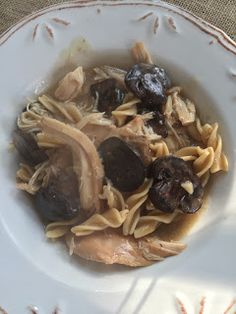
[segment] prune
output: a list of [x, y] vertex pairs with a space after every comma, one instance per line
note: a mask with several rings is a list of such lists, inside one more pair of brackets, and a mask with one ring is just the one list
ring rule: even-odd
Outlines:
[[51, 182], [48, 186], [40, 189], [37, 193], [35, 197], [35, 202], [36, 208], [42, 217], [44, 219], [48, 221], [56, 221], [69, 220], [77, 216], [79, 209], [79, 202], [78, 198], [70, 198], [66, 195], [60, 190], [58, 190], [55, 184]]
[[[149, 192], [149, 196], [151, 201], [155, 207], [165, 212], [169, 213], [173, 212], [177, 208], [181, 209], [185, 213], [193, 213], [197, 211], [201, 206], [203, 201], [203, 188], [201, 184], [200, 180], [193, 172], [190, 166], [183, 160], [179, 158], [172, 156], [168, 156], [166, 157], [162, 157], [155, 160], [150, 167], [149, 172], [149, 176], [153, 177], [154, 182]], [[193, 186], [193, 192], [194, 193], [190, 194], [180, 185], [187, 181], [190, 181]]]
[[127, 73], [125, 77], [125, 83], [127, 88], [133, 92], [136, 96], [147, 104], [153, 111], [153, 107], [157, 107], [162, 105], [166, 100], [166, 91], [170, 86], [170, 81], [165, 70], [155, 65], [151, 64], [140, 63], [133, 66]]
[[18, 129], [13, 132], [13, 143], [19, 154], [23, 159], [25, 161], [32, 166], [34, 166], [44, 161], [48, 158], [46, 154], [43, 150], [39, 148], [32, 134], [21, 131], [23, 130]]
[[91, 85], [90, 92], [91, 90], [91, 95], [95, 98], [99, 97], [98, 98], [97, 110], [101, 112], [105, 112], [109, 115], [115, 108], [122, 104], [123, 101], [125, 96], [125, 92], [117, 86], [116, 80], [114, 79], [108, 79], [101, 82]]
[[111, 137], [106, 140], [100, 145], [99, 150], [101, 157], [103, 161], [105, 173], [106, 177], [111, 180], [112, 184], [119, 190], [125, 192], [129, 192], [133, 191], [139, 187], [144, 181], [145, 177], [145, 167], [141, 159], [136, 152], [135, 152], [122, 140], [116, 137]]

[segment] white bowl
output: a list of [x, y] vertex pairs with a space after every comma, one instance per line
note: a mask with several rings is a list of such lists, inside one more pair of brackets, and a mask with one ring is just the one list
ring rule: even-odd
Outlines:
[[[162, 2], [142, 1], [76, 1], [51, 7], [32, 14], [14, 26], [0, 37], [0, 112], [0, 144], [1, 156], [0, 179], [0, 245], [1, 249], [0, 262], [0, 305], [11, 313], [27, 313], [27, 305], [36, 305], [42, 313], [51, 313], [54, 307], [59, 306], [62, 314], [93, 313], [177, 313], [179, 305], [175, 298], [181, 299], [189, 313], [194, 313], [194, 308], [200, 307], [200, 299], [205, 296], [205, 314], [208, 306], [210, 313], [222, 313], [229, 305], [236, 289], [235, 252], [236, 222], [235, 200], [236, 184], [235, 180], [236, 114], [236, 44], [232, 41], [220, 30], [187, 12]], [[166, 68], [172, 79], [177, 84], [183, 86], [187, 95], [194, 100], [203, 119], [211, 122], [218, 121], [223, 139], [224, 149], [229, 159], [230, 167], [229, 173], [215, 176], [210, 192], [209, 209], [185, 240], [189, 248], [180, 255], [146, 268], [134, 269], [90, 263], [69, 256], [65, 247], [60, 243], [51, 243], [46, 240], [43, 227], [26, 196], [15, 188], [16, 157], [8, 148], [17, 115], [26, 103], [26, 97], [33, 96], [46, 88], [52, 79], [56, 79], [70, 67], [76, 64], [87, 65], [98, 61], [112, 64], [119, 63], [126, 63], [130, 60], [129, 51], [132, 44], [138, 40], [144, 42], [151, 52], [156, 63]], [[155, 22], [158, 26], [155, 33], [154, 26]]]

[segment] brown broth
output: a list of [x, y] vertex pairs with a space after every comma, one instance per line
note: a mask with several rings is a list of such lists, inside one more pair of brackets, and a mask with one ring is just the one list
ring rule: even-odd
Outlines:
[[159, 228], [157, 230], [155, 234], [163, 240], [169, 241], [173, 240], [176, 241], [180, 240], [188, 234], [196, 223], [198, 222], [200, 218], [207, 209], [208, 207], [208, 200], [206, 196], [205, 198], [202, 207], [194, 214], [179, 214], [174, 221], [169, 224], [161, 224]]

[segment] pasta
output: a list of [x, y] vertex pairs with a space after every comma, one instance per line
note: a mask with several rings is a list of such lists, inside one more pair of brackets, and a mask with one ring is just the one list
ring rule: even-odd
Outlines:
[[148, 192], [152, 184], [152, 180], [148, 180], [139, 188], [140, 189], [126, 200], [126, 201], [128, 208], [129, 211], [126, 219], [123, 225], [123, 234], [125, 235], [129, 235], [133, 234], [140, 217], [140, 209], [142, 205], [143, 204], [144, 204], [148, 197]]
[[110, 183], [107, 183], [109, 184], [103, 186], [103, 192], [100, 196], [101, 199], [107, 200], [107, 204], [109, 209], [115, 208], [121, 211], [125, 210], [127, 206], [122, 195], [118, 190], [113, 187], [112, 187]]
[[120, 127], [120, 126], [124, 125], [125, 121], [126, 121], [127, 117], [131, 117], [136, 115], [137, 113], [137, 106], [136, 106], [140, 101], [139, 99], [135, 99], [133, 100], [132, 100], [127, 103], [123, 104], [116, 108], [116, 110], [112, 111], [112, 114], [116, 121], [118, 126]]
[[178, 211], [174, 211], [176, 212], [170, 214], [161, 212], [157, 210], [153, 210], [148, 213], [148, 215], [142, 216], [140, 217], [134, 232], [134, 237], [137, 238], [141, 238], [145, 236], [154, 232], [158, 227], [161, 223], [169, 224], [170, 223], [175, 219], [178, 214]]
[[156, 158], [166, 156], [170, 154], [168, 147], [164, 141], [162, 140], [159, 142], [154, 143], [156, 144], [150, 144], [150, 149], [152, 150], [154, 157], [155, 160]]
[[228, 171], [228, 163], [227, 159], [225, 155], [222, 151], [222, 139], [220, 135], [218, 133], [218, 127], [219, 127], [218, 123], [216, 123], [212, 125], [206, 124], [202, 126], [199, 119], [198, 119], [196, 124], [198, 132], [200, 133], [202, 140], [207, 147], [212, 147], [214, 151], [214, 161], [210, 170], [211, 173], [215, 173], [222, 170], [223, 171]]
[[[218, 132], [218, 123], [211, 125], [209, 124], [201, 125], [199, 118], [196, 121], [196, 126], [191, 125], [191, 133], [196, 140], [200, 137], [203, 143], [207, 148], [204, 150], [199, 147], [188, 147], [183, 149], [176, 153], [177, 156], [181, 157], [185, 160], [195, 160], [194, 163], [195, 170], [197, 171], [199, 176], [203, 176], [209, 169], [210, 173], [215, 173], [219, 171], [228, 171], [228, 163], [227, 159], [225, 155], [222, 151], [222, 139]], [[198, 156], [198, 160], [196, 160], [196, 156]], [[202, 172], [198, 170], [202, 168]]]
[[213, 165], [215, 156], [214, 151], [212, 147], [208, 147], [204, 149], [203, 149], [198, 146], [196, 147], [186, 147], [176, 152], [176, 156], [181, 157], [183, 160], [188, 161], [193, 161], [193, 167], [196, 173], [199, 177], [201, 177], [209, 171]]
[[102, 214], [95, 214], [83, 223], [77, 226], [75, 226], [71, 228], [71, 232], [75, 234], [77, 236], [83, 236], [88, 235], [94, 232], [94, 231], [98, 231], [103, 230], [109, 227], [114, 228], [119, 228], [124, 222], [125, 221], [129, 211], [127, 210], [118, 211], [117, 209], [113, 208], [106, 211]]
[[55, 222], [48, 224], [45, 231], [46, 231], [46, 237], [52, 239], [56, 239], [61, 237], [67, 234], [68, 231], [70, 231], [72, 225], [75, 225], [78, 221], [78, 217], [75, 218], [69, 221]]

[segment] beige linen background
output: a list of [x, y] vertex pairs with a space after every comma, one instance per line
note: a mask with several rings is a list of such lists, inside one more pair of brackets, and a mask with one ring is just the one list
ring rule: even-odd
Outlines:
[[[168, 0], [167, 2], [177, 5], [186, 9], [190, 11], [222, 29], [236, 41], [236, 0]], [[26, 15], [32, 12], [42, 8], [46, 6], [59, 3], [65, 2], [67, 1], [53, 0], [0, 0], [0, 34], [13, 24]]]

